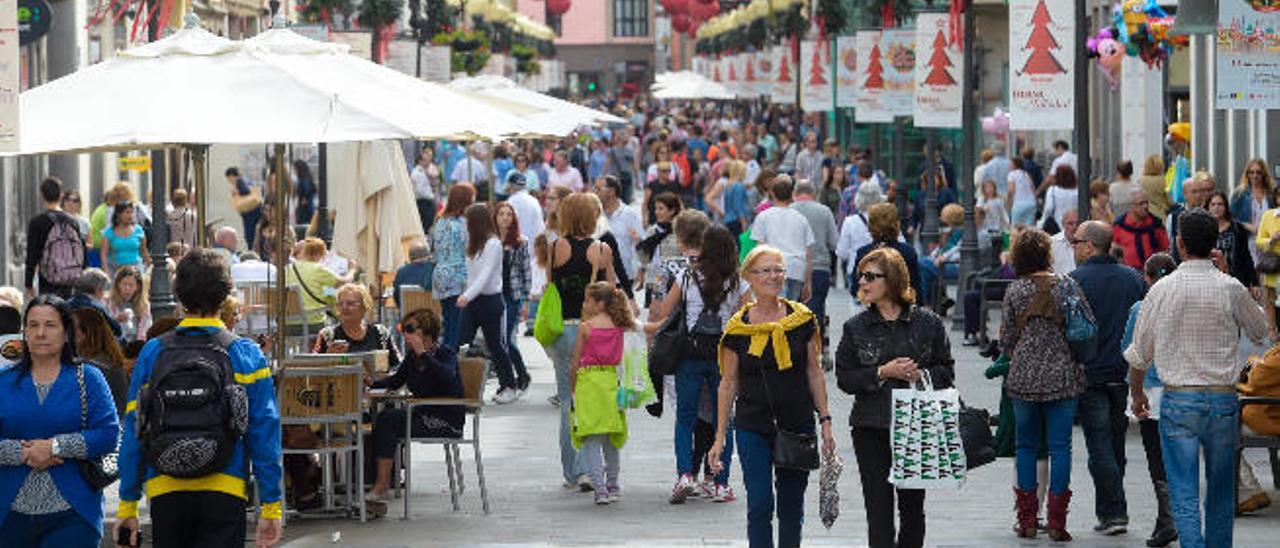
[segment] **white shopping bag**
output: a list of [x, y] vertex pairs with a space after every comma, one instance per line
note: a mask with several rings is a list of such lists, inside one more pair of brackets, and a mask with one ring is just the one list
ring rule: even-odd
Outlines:
[[892, 390], [890, 440], [892, 456], [889, 482], [899, 488], [920, 489], [959, 488], [966, 476], [966, 460], [960, 433], [959, 418], [961, 406], [957, 389], [934, 390], [926, 370], [921, 379], [909, 388]]

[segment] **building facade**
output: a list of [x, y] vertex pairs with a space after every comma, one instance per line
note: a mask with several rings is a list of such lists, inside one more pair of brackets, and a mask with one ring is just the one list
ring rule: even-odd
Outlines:
[[558, 58], [564, 62], [567, 81], [567, 91], [572, 97], [607, 92], [617, 92], [629, 84], [642, 91], [652, 82], [655, 66], [656, 0], [575, 0], [568, 11], [558, 18], [558, 27], [554, 17], [546, 13], [546, 3], [541, 0], [518, 0], [519, 11], [532, 18], [559, 29], [560, 37], [555, 42]]

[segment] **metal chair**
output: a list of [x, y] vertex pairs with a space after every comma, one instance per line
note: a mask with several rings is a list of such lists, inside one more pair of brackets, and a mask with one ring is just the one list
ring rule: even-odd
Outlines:
[[418, 286], [407, 286], [401, 286], [401, 301], [400, 310], [402, 318], [418, 310], [425, 308], [433, 310], [439, 315], [441, 314], [441, 305], [439, 301], [435, 299], [431, 291], [422, 288]]
[[408, 520], [410, 510], [412, 455], [411, 447], [413, 443], [443, 446], [444, 450], [452, 504], [455, 512], [460, 510], [459, 498], [463, 490], [462, 468], [459, 449], [460, 445], [472, 445], [481, 496], [483, 513], [490, 514], [490, 508], [480, 446], [480, 418], [484, 405], [483, 393], [488, 367], [487, 360], [475, 358], [463, 358], [458, 361], [463, 388], [463, 398], [451, 398], [408, 399], [404, 402], [409, 417], [413, 417], [414, 410], [420, 407], [464, 406], [471, 425], [471, 434], [468, 438], [465, 433], [459, 438], [442, 437], [438, 438], [414, 437], [412, 433], [413, 420], [407, 420], [405, 437], [400, 449], [404, 473], [404, 519]]
[[[1273, 478], [1273, 485], [1276, 489], [1280, 489], [1280, 436], [1248, 435], [1244, 433], [1244, 424], [1242, 419], [1236, 439], [1233, 484], [1234, 500], [1239, 500], [1239, 473], [1244, 450], [1250, 448], [1263, 448], [1268, 449]], [[1252, 405], [1280, 405], [1280, 397], [1240, 396], [1239, 401], [1240, 414], [1242, 417], [1245, 407]]]
[[270, 332], [273, 327], [270, 322], [270, 311], [268, 301], [268, 295], [271, 290], [271, 284], [267, 282], [240, 282], [235, 284], [234, 289], [239, 295], [242, 305], [243, 319], [237, 327], [236, 331], [241, 335], [256, 335]]
[[[277, 320], [277, 324], [281, 323], [285, 326], [282, 332], [281, 342], [286, 356], [295, 353], [307, 352], [321, 326], [308, 323], [308, 312], [303, 308], [302, 289], [298, 286], [286, 286], [285, 317]], [[265, 290], [265, 299], [268, 310], [275, 311], [278, 295], [276, 288], [272, 287]]]
[[[362, 409], [365, 392], [364, 378], [365, 370], [363, 363], [339, 359], [310, 359], [306, 360], [286, 360], [277, 374], [282, 429], [292, 425], [322, 425], [321, 443], [315, 448], [282, 448], [283, 455], [320, 455], [323, 481], [324, 510], [331, 512], [337, 509], [333, 506], [333, 472], [330, 465], [332, 458], [338, 458], [339, 482], [345, 486], [347, 514], [358, 512], [361, 522], [367, 519], [365, 500], [362, 495], [364, 482], [364, 443], [361, 435]], [[334, 438], [332, 429], [336, 426], [346, 434]], [[350, 477], [353, 462], [355, 479]], [[351, 457], [353, 461], [343, 462], [344, 457]]]

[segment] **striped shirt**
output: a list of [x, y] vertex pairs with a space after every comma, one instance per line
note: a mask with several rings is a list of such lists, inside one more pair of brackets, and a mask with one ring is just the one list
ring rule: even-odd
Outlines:
[[1158, 376], [1164, 384], [1174, 386], [1234, 386], [1243, 365], [1238, 358], [1238, 343], [1241, 332], [1255, 342], [1261, 342], [1268, 334], [1268, 323], [1262, 310], [1239, 281], [1220, 271], [1208, 260], [1186, 260], [1174, 272], [1153, 285], [1143, 303], [1134, 331], [1133, 342], [1123, 353], [1132, 368], [1145, 371], [1153, 362], [1159, 362]]

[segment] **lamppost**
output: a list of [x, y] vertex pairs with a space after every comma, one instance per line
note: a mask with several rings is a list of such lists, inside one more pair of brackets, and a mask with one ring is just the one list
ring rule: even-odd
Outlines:
[[[169, 229], [166, 219], [165, 208], [169, 194], [169, 151], [154, 151], [150, 154], [152, 158], [151, 175], [152, 237], [149, 242], [152, 261], [152, 269], [150, 277], [150, 296], [152, 318], [171, 318], [177, 308], [173, 297], [168, 269], [166, 248], [169, 240]], [[158, 24], [148, 21], [148, 42], [155, 42], [158, 38]], [[194, 28], [198, 23], [198, 19], [192, 14], [187, 17], [185, 24], [187, 28]], [[149, 10], [155, 9], [158, 0], [148, 0]], [[197, 199], [206, 200], [206, 196], [200, 195]]]
[[[966, 2], [963, 17], [963, 55], [964, 61], [963, 76], [962, 120], [964, 136], [962, 143], [962, 158], [971, 162], [975, 155], [975, 103], [974, 12], [975, 8], [973, 0], [952, 0]], [[962, 297], [965, 283], [970, 274], [976, 271], [979, 248], [975, 214], [975, 191], [974, 170], [968, 168], [967, 163], [961, 174], [963, 183], [961, 198], [964, 209], [964, 231], [960, 251], [961, 260], [957, 290], [957, 299]], [[957, 313], [954, 317], [957, 322], [962, 321], [963, 307], [957, 307]]]
[[1090, 194], [1088, 190], [1091, 179], [1092, 160], [1090, 146], [1089, 105], [1089, 80], [1090, 68], [1086, 48], [1079, 47], [1089, 39], [1089, 28], [1087, 17], [1087, 0], [1075, 0], [1074, 8], [1076, 45], [1073, 63], [1074, 81], [1074, 145], [1077, 156], [1077, 213], [1080, 224], [1090, 219], [1091, 209]]

